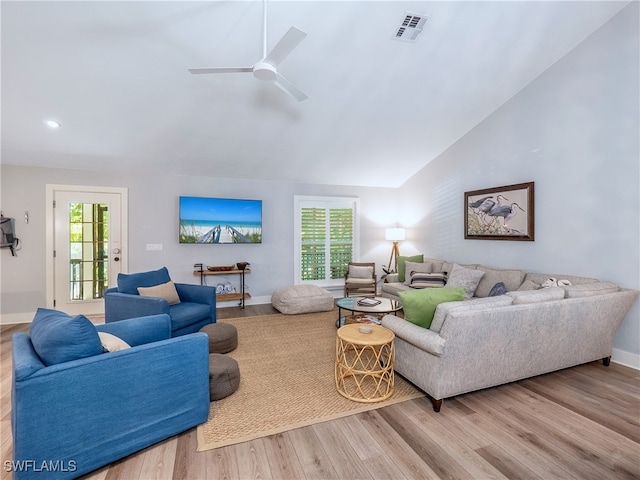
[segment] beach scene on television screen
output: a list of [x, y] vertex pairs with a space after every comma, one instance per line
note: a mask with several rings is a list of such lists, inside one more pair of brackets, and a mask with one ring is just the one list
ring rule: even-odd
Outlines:
[[258, 200], [249, 200], [195, 197], [180, 197], [180, 226], [179, 239], [180, 243], [207, 244], [239, 244], [262, 243], [262, 202]]

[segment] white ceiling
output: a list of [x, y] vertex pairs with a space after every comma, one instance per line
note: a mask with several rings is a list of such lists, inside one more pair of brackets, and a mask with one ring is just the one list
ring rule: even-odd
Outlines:
[[[399, 186], [623, 8], [629, 2], [563, 1], [297, 1], [269, 1], [268, 50], [294, 25], [309, 34], [278, 69], [310, 98], [298, 103], [273, 85], [256, 80], [251, 74], [191, 75], [187, 68], [221, 66], [250, 66], [262, 57], [262, 2], [249, 1], [60, 2], [1, 1], [2, 159], [4, 163], [68, 168], [129, 170], [321, 184]], [[391, 39], [407, 11], [430, 16], [416, 44]], [[63, 125], [54, 131], [43, 124], [51, 117]]]

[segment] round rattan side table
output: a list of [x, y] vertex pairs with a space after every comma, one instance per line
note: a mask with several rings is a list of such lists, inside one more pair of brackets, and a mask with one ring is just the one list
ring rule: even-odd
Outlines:
[[335, 380], [337, 391], [346, 398], [354, 401], [368, 403], [381, 401], [387, 399], [393, 394], [394, 380], [393, 364], [395, 355], [394, 340], [395, 336], [393, 332], [386, 328], [378, 325], [370, 325], [371, 333], [361, 333], [362, 324], [349, 324], [338, 329], [336, 343]]

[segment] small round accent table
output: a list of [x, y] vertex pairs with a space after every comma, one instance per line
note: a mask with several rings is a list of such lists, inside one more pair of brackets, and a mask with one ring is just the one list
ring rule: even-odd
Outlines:
[[358, 330], [363, 324], [350, 324], [339, 328], [337, 332], [336, 349], [335, 376], [336, 387], [339, 393], [348, 399], [359, 402], [370, 403], [385, 400], [393, 394], [394, 380], [394, 373], [393, 366], [395, 353], [394, 342], [395, 334], [387, 328], [377, 325], [368, 325], [372, 329], [371, 333], [362, 333]]

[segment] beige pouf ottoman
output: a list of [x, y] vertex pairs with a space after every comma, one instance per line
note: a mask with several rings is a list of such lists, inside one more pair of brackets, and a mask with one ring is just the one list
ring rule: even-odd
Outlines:
[[204, 326], [199, 331], [207, 334], [209, 339], [209, 353], [227, 353], [232, 351], [238, 346], [238, 338], [236, 326], [226, 323], [215, 323]]
[[271, 298], [272, 306], [282, 313], [287, 314], [295, 314], [328, 311], [334, 309], [334, 300], [332, 294], [326, 290], [315, 285], [297, 285], [278, 289], [273, 293]]
[[219, 400], [228, 396], [236, 391], [240, 382], [240, 373], [237, 361], [227, 355], [216, 353], [209, 354], [209, 379], [210, 401]]

